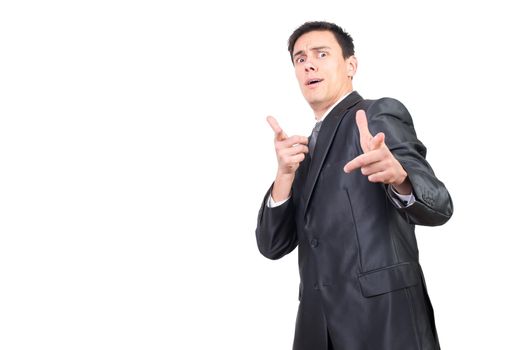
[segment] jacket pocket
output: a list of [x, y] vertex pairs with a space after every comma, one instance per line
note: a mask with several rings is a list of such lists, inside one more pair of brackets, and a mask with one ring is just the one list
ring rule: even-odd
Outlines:
[[420, 279], [419, 264], [416, 262], [404, 262], [401, 263], [374, 270], [359, 274], [358, 278], [362, 294], [365, 297], [371, 297], [397, 290], [413, 286], [419, 283]]

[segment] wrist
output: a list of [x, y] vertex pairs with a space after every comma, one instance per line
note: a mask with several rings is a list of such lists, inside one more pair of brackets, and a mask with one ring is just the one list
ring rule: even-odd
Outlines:
[[272, 198], [276, 202], [286, 199], [290, 197], [291, 190], [294, 179], [294, 174], [284, 174], [278, 173], [274, 182], [273, 187], [271, 194]]
[[395, 183], [392, 184], [393, 187], [398, 194], [404, 195], [408, 195], [412, 193], [412, 188], [411, 183], [408, 176], [407, 177], [407, 173], [405, 173], [405, 174], [399, 182]]
[[285, 181], [293, 181], [295, 176], [295, 172], [285, 172], [280, 170], [282, 169], [278, 169], [276, 176], [276, 180]]

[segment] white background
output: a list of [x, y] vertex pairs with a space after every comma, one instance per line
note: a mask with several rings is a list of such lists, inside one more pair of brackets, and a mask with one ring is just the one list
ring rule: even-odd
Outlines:
[[428, 159], [453, 196], [456, 214], [444, 227], [418, 229], [419, 247], [443, 349], [522, 349], [524, 301], [522, 237], [522, 97], [523, 63], [521, 14], [513, 1], [481, 2], [440, 1], [429, 4], [405, 1], [262, 1], [258, 2], [198, 1], [177, 5], [172, 1], [2, 1], [0, 9], [0, 349], [291, 349], [298, 300], [297, 252], [275, 262], [262, 258], [256, 247], [254, 232], [259, 204], [276, 171], [271, 128], [265, 123], [266, 114], [274, 115], [289, 134], [309, 134], [315, 119], [300, 93], [285, 45], [289, 34], [306, 20], [326, 20], [338, 23], [354, 36], [359, 66], [354, 86], [365, 98], [396, 97], [410, 109], [419, 137], [428, 147]]

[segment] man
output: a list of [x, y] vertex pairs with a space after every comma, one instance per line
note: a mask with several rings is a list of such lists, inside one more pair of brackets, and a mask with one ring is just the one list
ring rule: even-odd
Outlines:
[[275, 180], [264, 198], [258, 217], [256, 235], [259, 251], [268, 258], [277, 260], [299, 246], [300, 302], [296, 323], [294, 349], [299, 350], [432, 350], [440, 348], [434, 322], [433, 310], [427, 294], [422, 271], [418, 262], [418, 252], [413, 225], [441, 225], [449, 219], [453, 210], [451, 199], [443, 183], [438, 180], [425, 159], [426, 149], [416, 136], [412, 120], [406, 108], [394, 99], [365, 100], [353, 89], [352, 80], [357, 68], [352, 38], [337, 25], [324, 22], [309, 22], [296, 29], [289, 39], [289, 50], [299, 85], [318, 122], [310, 138], [296, 135], [288, 137], [273, 117], [267, 119], [274, 132], [278, 169]]

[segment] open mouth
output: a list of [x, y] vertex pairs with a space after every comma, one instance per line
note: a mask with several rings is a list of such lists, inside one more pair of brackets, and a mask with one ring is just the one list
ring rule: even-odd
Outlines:
[[323, 81], [323, 79], [315, 78], [314, 79], [310, 79], [306, 81], [306, 86], [313, 86], [318, 84]]

